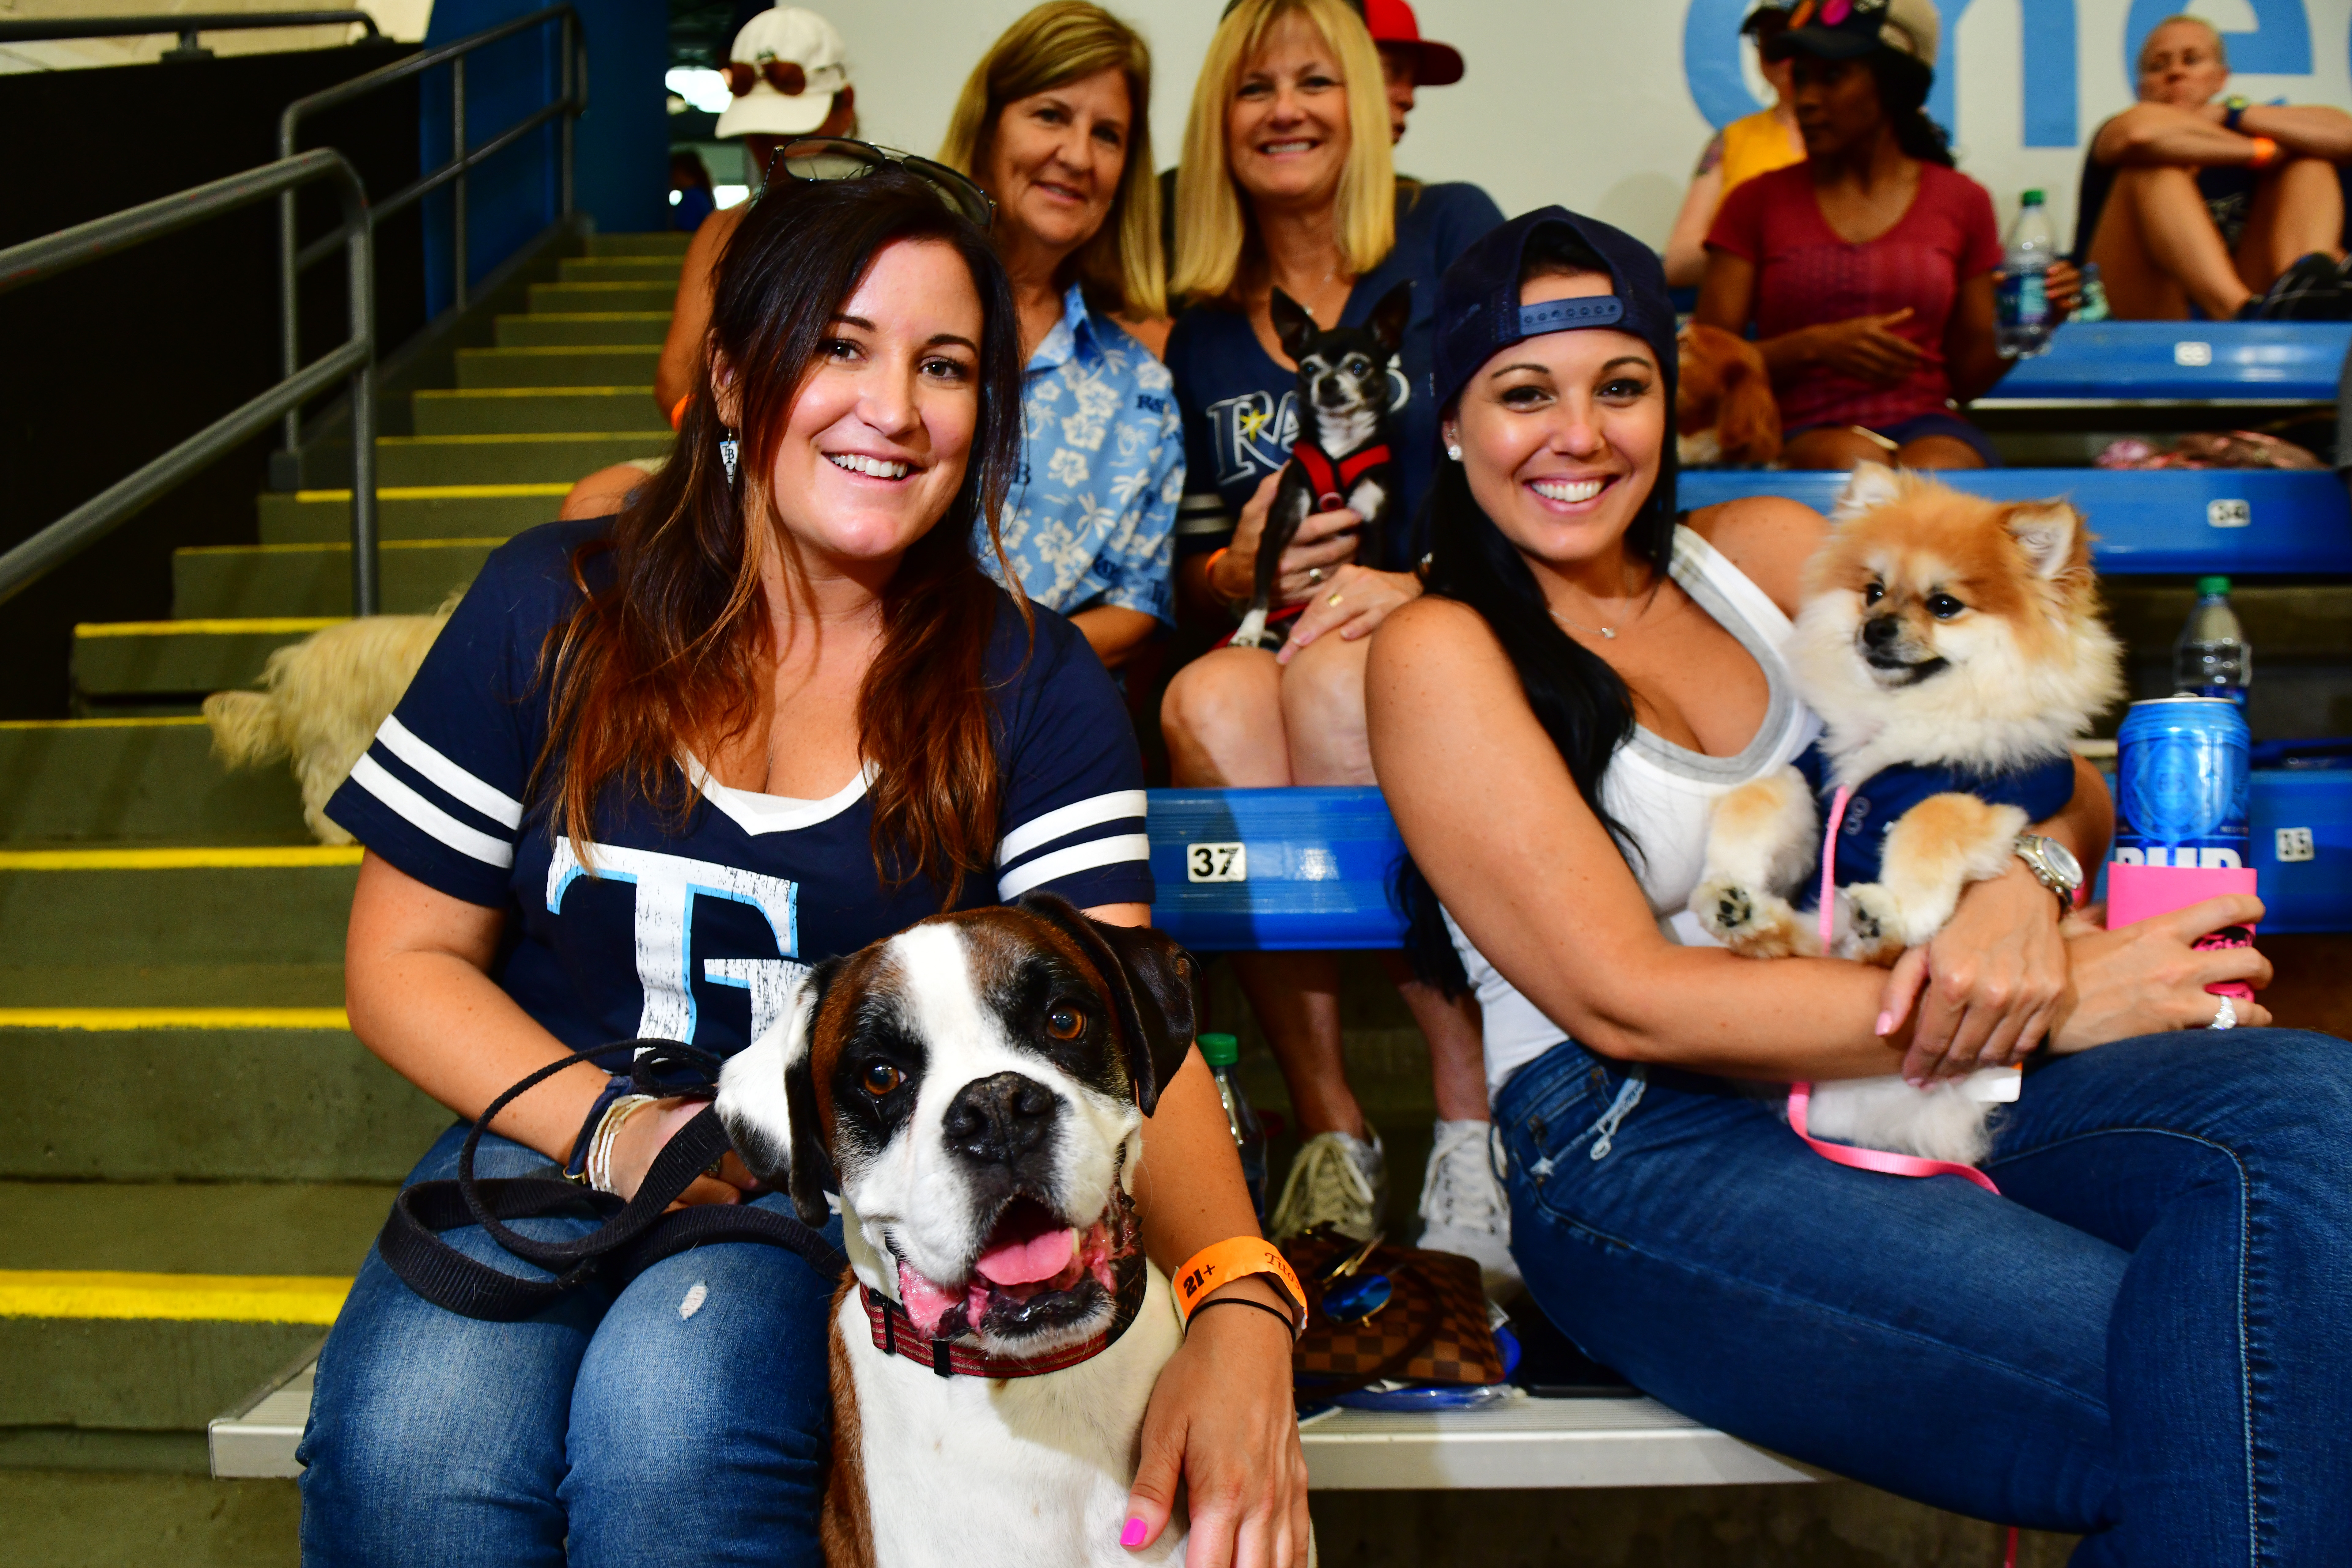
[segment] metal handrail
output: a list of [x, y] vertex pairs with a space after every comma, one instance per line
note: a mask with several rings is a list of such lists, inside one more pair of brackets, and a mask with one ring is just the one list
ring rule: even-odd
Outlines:
[[197, 42], [202, 32], [341, 25], [362, 26], [370, 40], [381, 40], [381, 33], [373, 16], [360, 10], [322, 10], [296, 12], [174, 15], [0, 21], [0, 44], [110, 37], [178, 36], [178, 46], [166, 56], [188, 58], [210, 55]]
[[[372, 235], [365, 192], [352, 165], [333, 150], [320, 149], [214, 181], [0, 251], [0, 292], [19, 288], [323, 179], [334, 182], [342, 213], [339, 232], [346, 246], [351, 331], [348, 342], [307, 366], [294, 368], [277, 384], [128, 476], [0, 556], [0, 603], [102, 537], [150, 503], [341, 378], [348, 376], [355, 431], [373, 433], [373, 291]], [[355, 440], [352, 512], [353, 610], [360, 616], [378, 611], [373, 442]]]
[[[444, 184], [454, 184], [452, 244], [455, 275], [452, 307], [422, 330], [428, 333], [443, 319], [467, 309], [468, 287], [466, 174], [551, 119], [560, 121], [560, 203], [556, 226], [568, 222], [573, 210], [573, 122], [587, 108], [584, 30], [573, 7], [566, 3], [544, 9], [359, 76], [291, 102], [280, 115], [278, 147], [281, 158], [292, 156], [300, 124], [306, 118], [445, 64], [452, 68], [453, 136], [452, 159], [373, 205], [372, 219], [379, 222], [404, 210]], [[467, 146], [465, 57], [484, 47], [551, 22], [560, 23], [561, 95], [488, 142], [469, 150]], [[298, 277], [332, 249], [333, 235], [303, 248], [297, 244], [295, 198], [290, 191], [281, 198], [279, 243], [281, 363], [289, 375], [299, 356]], [[283, 433], [286, 450], [300, 450], [300, 410], [287, 412]]]

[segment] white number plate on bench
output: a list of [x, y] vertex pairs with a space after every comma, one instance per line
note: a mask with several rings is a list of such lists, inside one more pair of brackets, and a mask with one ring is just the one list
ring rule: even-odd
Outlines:
[[1244, 843], [1192, 842], [1186, 846], [1186, 867], [1188, 880], [1192, 882], [1244, 882], [1247, 880], [1246, 848]]

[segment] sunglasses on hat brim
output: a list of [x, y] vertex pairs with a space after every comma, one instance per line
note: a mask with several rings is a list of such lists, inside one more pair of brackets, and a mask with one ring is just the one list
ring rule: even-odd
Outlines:
[[755, 64], [743, 61], [731, 61], [719, 69], [731, 93], [736, 99], [747, 96], [763, 80], [782, 96], [798, 98], [807, 91], [807, 73], [798, 62], [770, 58]]
[[808, 184], [862, 179], [888, 167], [899, 167], [925, 181], [950, 208], [984, 230], [991, 227], [995, 208], [992, 199], [967, 175], [933, 160], [849, 138], [802, 137], [780, 143], [772, 153], [763, 176], [762, 195], [781, 175]]

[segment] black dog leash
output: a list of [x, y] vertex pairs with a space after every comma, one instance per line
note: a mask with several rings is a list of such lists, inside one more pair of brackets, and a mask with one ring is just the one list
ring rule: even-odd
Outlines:
[[[478, 1180], [474, 1173], [478, 1145], [489, 1124], [515, 1099], [559, 1071], [623, 1051], [632, 1052], [631, 1076], [635, 1091], [665, 1099], [715, 1096], [719, 1059], [708, 1052], [673, 1041], [626, 1041], [583, 1051], [539, 1068], [501, 1094], [475, 1121], [461, 1150], [457, 1178], [418, 1183], [401, 1191], [377, 1240], [378, 1251], [399, 1278], [426, 1300], [469, 1318], [509, 1322], [530, 1317], [594, 1279], [620, 1287], [652, 1265], [692, 1247], [720, 1241], [752, 1241], [793, 1250], [830, 1280], [848, 1270], [845, 1255], [797, 1217], [742, 1205], [699, 1205], [667, 1214], [668, 1205], [731, 1146], [714, 1106], [708, 1104], [662, 1147], [635, 1194], [627, 1203], [555, 1176]], [[439, 1231], [478, 1224], [507, 1252], [556, 1274], [549, 1280], [527, 1279], [471, 1258], [439, 1238]], [[603, 1215], [605, 1222], [590, 1234], [568, 1241], [536, 1241], [503, 1222], [567, 1211]], [[677, 1081], [678, 1068], [698, 1076], [694, 1081]]]

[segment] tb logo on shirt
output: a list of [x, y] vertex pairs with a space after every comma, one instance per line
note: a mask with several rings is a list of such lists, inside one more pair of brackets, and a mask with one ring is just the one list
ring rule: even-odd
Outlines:
[[[752, 1039], [779, 1022], [793, 987], [809, 968], [797, 961], [797, 885], [789, 880], [721, 865], [654, 851], [600, 845], [594, 850], [599, 879], [635, 885], [634, 928], [635, 963], [644, 997], [638, 1037], [693, 1043], [696, 1025], [691, 942], [693, 904], [698, 897], [716, 898], [753, 907], [763, 915], [775, 939], [779, 958], [715, 958], [703, 961], [701, 978], [709, 983], [740, 987], [751, 992]], [[545, 903], [550, 913], [560, 915], [566, 889], [585, 872], [568, 837], [558, 838], [549, 871]]]

